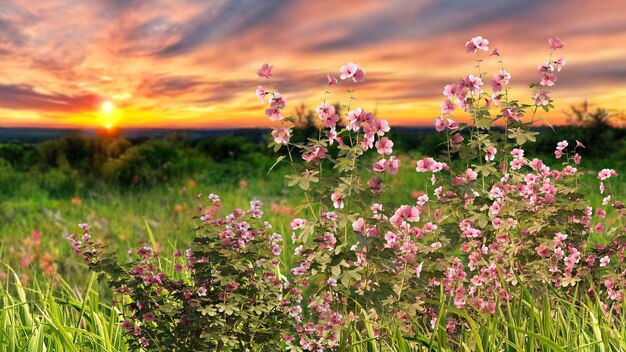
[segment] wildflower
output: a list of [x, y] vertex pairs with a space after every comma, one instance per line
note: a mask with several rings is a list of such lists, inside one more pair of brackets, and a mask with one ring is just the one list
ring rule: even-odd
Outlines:
[[354, 82], [361, 82], [364, 80], [365, 72], [357, 65], [351, 62], [340, 68], [341, 75], [340, 76], [341, 79], [344, 80], [348, 78], [352, 78]]
[[619, 175], [617, 173], [615, 170], [611, 169], [605, 169], [607, 168], [603, 169], [598, 173], [597, 178], [603, 181], [611, 177], [615, 177]]
[[204, 287], [199, 287], [197, 291], [197, 295], [202, 297], [207, 295], [207, 289]]
[[299, 229], [303, 227], [307, 224], [307, 220], [299, 218], [296, 218], [290, 223], [290, 227], [294, 230]]
[[600, 259], [600, 267], [604, 267], [610, 263], [610, 257], [608, 256], [604, 256], [604, 257]]
[[382, 155], [387, 155], [392, 153], [392, 148], [394, 144], [393, 142], [386, 137], [384, 137], [377, 141], [375, 145], [378, 153]]
[[336, 287], [337, 285], [337, 280], [333, 278], [328, 278], [326, 281], [326, 282], [329, 286]]
[[284, 126], [281, 125], [276, 128], [272, 131], [272, 135], [274, 139], [275, 143], [282, 144], [287, 144], [289, 143], [290, 133], [289, 129]]
[[476, 94], [480, 93], [480, 88], [483, 84], [483, 82], [481, 78], [473, 75], [469, 75], [465, 80], [465, 85], [469, 88], [470, 88], [473, 93]]
[[330, 86], [338, 83], [337, 79], [331, 75], [329, 74], [327, 74], [327, 85]]
[[497, 149], [492, 145], [490, 145], [486, 150], [485, 159], [487, 162], [492, 161], [495, 159], [495, 156], [497, 152]]
[[268, 117], [270, 121], [283, 120], [284, 117], [281, 112], [279, 107], [273, 106], [265, 110], [265, 113]]
[[450, 114], [454, 113], [456, 106], [451, 100], [447, 99], [445, 101], [441, 103], [441, 113], [444, 114]]
[[536, 106], [537, 105], [544, 105], [542, 106], [548, 105], [550, 101], [550, 97], [546, 91], [538, 91], [534, 97]]
[[267, 93], [261, 85], [258, 85], [256, 91], [256, 95], [260, 100], [263, 105], [265, 101], [265, 96]]
[[272, 72], [273, 66], [266, 63], [257, 71], [257, 75], [260, 77], [264, 77], [270, 79], [273, 74]]
[[343, 209], [344, 207], [343, 195], [339, 191], [335, 191], [331, 196], [331, 199], [333, 202], [334, 207], [339, 209]]
[[478, 50], [488, 51], [488, 49], [489, 41], [481, 36], [477, 36], [467, 41], [465, 46], [468, 53], [473, 53], [477, 51]]
[[452, 100], [461, 92], [462, 88], [462, 87], [456, 84], [449, 84], [444, 87], [443, 95], [447, 97], [448, 97], [448, 99]]
[[556, 50], [562, 48], [564, 48], [564, 42], [557, 37], [553, 38], [548, 39], [548, 42], [552, 50]]
[[302, 157], [307, 163], [310, 162], [322, 159], [326, 156], [327, 149], [325, 147], [321, 146], [315, 146], [308, 152], [303, 153]]
[[421, 262], [415, 269], [415, 274], [417, 278], [420, 278], [423, 267], [423, 262]]
[[557, 72], [560, 72], [563, 66], [565, 66], [566, 62], [565, 58], [562, 56], [556, 61], [555, 62], [557, 70]]

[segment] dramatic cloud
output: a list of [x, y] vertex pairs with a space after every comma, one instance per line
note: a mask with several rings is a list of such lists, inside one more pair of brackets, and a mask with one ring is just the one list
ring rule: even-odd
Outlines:
[[0, 107], [5, 108], [19, 110], [30, 110], [46, 112], [66, 112], [70, 113], [87, 111], [91, 111], [98, 108], [102, 102], [102, 98], [94, 94], [87, 93], [75, 96], [56, 93], [48, 94], [35, 91], [33, 87], [28, 85], [4, 85], [0, 84]]
[[[463, 49], [466, 40], [475, 35], [482, 35], [491, 41], [491, 47], [499, 47], [506, 68], [512, 75], [514, 98], [529, 99], [527, 84], [537, 78], [536, 66], [549, 58], [548, 37], [560, 36], [567, 45], [562, 51], [568, 62], [552, 92], [558, 103], [557, 112], [548, 116], [552, 123], [560, 123], [563, 108], [586, 99], [613, 109], [623, 109], [622, 101], [626, 98], [626, 70], [623, 64], [626, 54], [626, 9], [621, 2], [494, 0], [388, 0], [350, 0], [332, 3], [319, 1], [195, 0], [108, 0], [98, 1], [66, 0], [34, 1], [0, 0], [0, 125], [91, 126], [113, 121], [123, 126], [186, 126], [201, 127], [262, 126], [268, 123], [253, 92], [257, 84], [270, 85], [256, 77], [255, 72], [265, 61], [275, 65], [275, 85], [288, 99], [288, 109], [304, 104], [313, 107], [323, 99], [326, 88], [326, 73], [336, 74], [340, 66], [352, 60], [367, 70], [366, 82], [354, 87], [358, 105], [376, 111], [396, 124], [410, 125], [429, 124], [439, 114], [442, 86], [476, 71], [472, 56]], [[344, 82], [325, 97], [331, 101], [346, 101], [351, 84]], [[99, 113], [100, 103], [110, 99], [117, 107], [114, 118]], [[489, 75], [499, 68], [498, 58], [484, 60], [480, 69]]]

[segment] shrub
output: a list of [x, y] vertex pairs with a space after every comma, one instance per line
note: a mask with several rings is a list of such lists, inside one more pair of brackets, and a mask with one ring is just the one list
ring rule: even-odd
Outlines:
[[271, 232], [271, 226], [262, 220], [261, 202], [252, 200], [250, 210], [237, 209], [222, 218], [213, 216], [221, 204], [218, 196], [210, 195], [213, 202], [210, 212], [200, 218], [193, 245], [184, 252], [177, 251], [172, 260], [164, 259], [154, 247], [143, 246], [134, 251], [129, 251], [130, 263], [119, 264], [115, 255], [107, 252], [91, 238], [90, 226], [81, 224], [83, 236], [69, 235], [74, 251], [118, 293], [122, 308], [121, 325], [127, 332], [129, 344], [133, 349], [145, 348], [160, 351], [222, 350], [261, 351], [280, 349], [280, 337], [287, 329], [281, 306], [283, 284], [278, 275], [278, 256], [281, 250], [282, 236]]

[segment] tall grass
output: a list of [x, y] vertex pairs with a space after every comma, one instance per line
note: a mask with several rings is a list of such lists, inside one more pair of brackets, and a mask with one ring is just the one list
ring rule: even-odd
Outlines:
[[[389, 351], [399, 352], [436, 351], [503, 351], [510, 352], [533, 351], [543, 351], [568, 352], [572, 351], [591, 352], [626, 351], [626, 300], [621, 302], [619, 314], [605, 315], [600, 302], [585, 294], [576, 294], [577, 299], [569, 300], [548, 287], [544, 292], [534, 294], [522, 288], [520, 294], [514, 297], [510, 303], [497, 309], [494, 315], [488, 314], [470, 315], [471, 307], [460, 310], [446, 302], [438, 302], [440, 307], [439, 318], [434, 330], [428, 326], [417, 321], [418, 333], [405, 335], [391, 323], [384, 327], [380, 333], [381, 338], [377, 338], [369, 326], [364, 333], [354, 328], [346, 330], [344, 338], [356, 342], [345, 345], [347, 350], [354, 352]], [[446, 329], [446, 316], [450, 315], [463, 318], [466, 322], [456, 337], [451, 338]], [[366, 327], [371, 324], [365, 320]]]
[[31, 288], [23, 287], [17, 274], [9, 269], [10, 275], [4, 286], [0, 287], [0, 352], [47, 351], [108, 351], [119, 352], [128, 350], [125, 344], [119, 324], [118, 313], [102, 300], [95, 288], [96, 282], [93, 275], [87, 287], [78, 288], [73, 287], [61, 278], [56, 278], [58, 284], [53, 286], [49, 280], [43, 279], [33, 280]]

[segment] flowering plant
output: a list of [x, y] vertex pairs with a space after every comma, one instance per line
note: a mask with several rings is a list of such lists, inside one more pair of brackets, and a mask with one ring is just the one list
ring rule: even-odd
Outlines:
[[[120, 306], [121, 327], [126, 330], [130, 347], [134, 349], [143, 348], [162, 351], [221, 350], [278, 350], [281, 342], [275, 337], [284, 334], [287, 328], [280, 305], [283, 290], [277, 269], [282, 240], [281, 236], [271, 231], [271, 226], [262, 220], [261, 202], [252, 200], [249, 210], [236, 209], [223, 218], [208, 214], [199, 218], [194, 241], [189, 249], [175, 251], [173, 260], [163, 257], [155, 248], [143, 244], [140, 248], [128, 252], [130, 260], [127, 264], [119, 264], [117, 258], [92, 239], [90, 225], [80, 224], [84, 234], [80, 237], [73, 234], [68, 237], [76, 254], [81, 256], [91, 270], [100, 273], [117, 294], [112, 304]], [[222, 207], [218, 196], [211, 194], [214, 209]]]
[[[548, 284], [571, 295], [580, 284], [591, 294], [600, 294], [606, 314], [612, 308], [618, 312], [623, 297], [624, 277], [624, 229], [621, 224], [623, 204], [607, 195], [602, 204], [617, 210], [619, 225], [605, 231], [605, 208], [592, 209], [578, 185], [580, 156], [577, 151], [585, 146], [578, 140], [572, 148], [566, 140], [556, 145], [555, 158], [564, 160], [562, 167], [552, 168], [539, 159], [526, 157], [521, 146], [536, 139], [537, 132], [530, 129], [539, 118], [538, 112], [555, 108], [547, 88], [554, 86], [565, 63], [564, 57], [553, 59], [554, 53], [565, 46], [559, 38], [549, 39], [551, 51], [548, 61], [538, 65], [539, 80], [531, 84], [531, 104], [509, 99], [510, 74], [505, 70], [498, 48], [490, 52], [500, 67], [493, 76], [491, 94], [484, 90], [481, 52], [488, 52], [489, 41], [479, 36], [466, 42], [467, 53], [476, 53], [476, 72], [444, 87], [441, 114], [435, 121], [436, 131], [445, 134], [447, 152], [441, 161], [428, 156], [416, 162], [416, 171], [431, 175], [432, 192], [418, 197], [416, 204], [400, 205], [385, 197], [389, 176], [397, 173], [401, 161], [393, 153], [393, 142], [385, 136], [390, 124], [361, 108], [352, 108], [354, 90], [349, 88], [348, 116], [337, 116], [334, 107], [326, 102], [327, 93], [316, 111], [320, 120], [319, 137], [303, 143], [290, 141], [294, 119], [283, 115], [287, 99], [274, 88], [272, 66], [266, 65], [258, 74], [271, 82], [269, 91], [259, 84], [256, 94], [263, 102], [267, 99], [271, 107], [265, 111], [270, 120], [281, 124], [272, 131], [274, 150], [285, 149], [294, 173], [288, 176], [290, 186], [298, 185], [304, 192], [310, 217], [294, 219], [291, 223], [298, 261], [291, 271], [291, 313], [296, 325], [296, 333], [286, 338], [294, 349], [319, 350], [345, 345], [340, 336], [346, 325], [353, 324], [358, 330], [367, 328], [359, 319], [373, 320], [380, 327], [385, 320], [396, 320], [408, 334], [421, 324], [420, 317], [429, 320], [431, 329], [436, 329], [441, 312], [436, 303], [451, 299], [454, 308], [482, 314], [494, 314], [498, 305], [505, 305], [523, 290], [540, 290]], [[365, 80], [365, 72], [357, 64], [349, 63], [341, 68], [341, 79], [357, 83]], [[460, 316], [448, 318], [445, 330], [454, 335]], [[458, 109], [470, 115], [471, 123], [458, 123], [454, 118]], [[592, 242], [594, 234], [606, 234], [610, 244], [599, 245]], [[614, 170], [606, 169], [597, 174], [601, 181], [618, 175]], [[328, 87], [339, 81], [328, 74]], [[610, 270], [611, 257], [619, 263]], [[368, 150], [378, 157], [371, 163]], [[338, 124], [345, 117], [345, 128]]]

